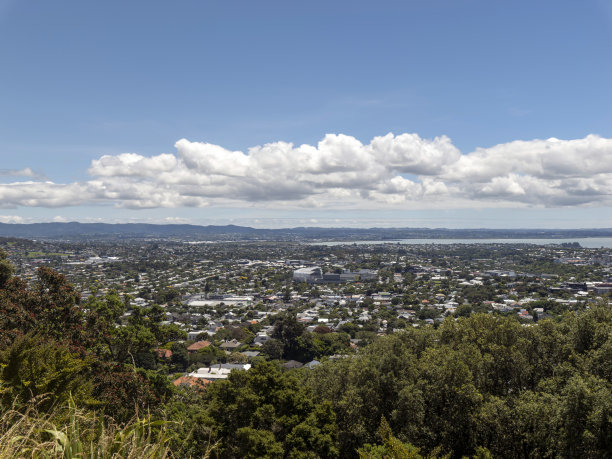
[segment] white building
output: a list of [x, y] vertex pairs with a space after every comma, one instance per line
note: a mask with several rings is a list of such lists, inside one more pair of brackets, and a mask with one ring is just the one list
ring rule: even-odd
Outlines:
[[321, 280], [323, 276], [321, 267], [314, 266], [312, 267], [308, 267], [297, 269], [293, 274], [293, 280], [297, 282], [304, 282], [311, 283], [316, 282]]
[[190, 377], [200, 378], [210, 380], [226, 379], [232, 370], [243, 370], [247, 371], [251, 368], [251, 364], [219, 364], [212, 367], [200, 368], [196, 371], [189, 374]]

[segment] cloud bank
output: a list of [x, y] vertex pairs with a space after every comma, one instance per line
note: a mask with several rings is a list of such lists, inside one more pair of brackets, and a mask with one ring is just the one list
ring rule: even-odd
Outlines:
[[27, 167], [19, 171], [0, 171], [0, 175], [27, 177], [31, 180], [0, 184], [0, 207], [57, 207], [111, 203], [119, 208], [146, 208], [201, 207], [205, 206], [364, 209], [394, 208], [405, 209], [486, 207], [571, 206], [612, 206], [612, 140], [593, 135], [573, 140], [549, 139], [511, 142], [462, 154], [445, 135], [427, 140], [416, 134], [389, 134], [372, 139], [367, 145], [353, 137], [340, 134], [328, 134], [316, 145], [295, 145], [285, 142], [276, 142], [250, 148], [247, 152], [229, 150], [217, 145], [180, 139], [175, 145], [176, 152], [149, 156], [132, 153], [106, 155], [92, 161], [88, 171], [91, 179], [83, 182], [62, 184], [41, 180]]

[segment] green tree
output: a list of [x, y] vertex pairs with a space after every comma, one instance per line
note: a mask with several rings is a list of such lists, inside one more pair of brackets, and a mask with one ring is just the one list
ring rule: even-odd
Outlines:
[[276, 339], [270, 339], [264, 343], [261, 349], [264, 354], [268, 356], [268, 358], [273, 360], [282, 359], [283, 355], [284, 348], [283, 344], [280, 340]]
[[274, 454], [298, 457], [303, 448], [307, 448], [318, 457], [334, 457], [338, 454], [335, 446], [336, 434], [335, 415], [329, 403], [316, 404], [308, 387], [302, 383], [300, 371], [281, 371], [280, 367], [270, 362], [261, 361], [254, 365], [248, 372], [242, 371], [233, 371], [227, 380], [216, 382], [208, 387], [204, 395], [208, 408], [208, 417], [214, 420], [213, 429], [218, 432], [221, 439], [220, 451], [222, 457], [258, 457], [266, 444]]
[[304, 325], [297, 320], [295, 314], [287, 313], [275, 320], [274, 325], [274, 329], [271, 337], [278, 340], [283, 344], [283, 357], [290, 359], [298, 357], [300, 353], [300, 348], [304, 348], [304, 343], [299, 343], [298, 340], [304, 332]]
[[87, 328], [93, 336], [91, 349], [97, 354], [101, 356], [110, 356], [120, 318], [125, 311], [125, 306], [118, 294], [115, 290], [111, 290], [102, 298], [93, 295], [89, 297], [84, 306], [86, 311], [85, 322]]
[[171, 362], [174, 366], [176, 371], [185, 371], [187, 367], [188, 363], [188, 352], [186, 347], [184, 343], [177, 343], [171, 343], [170, 350], [172, 351]]
[[6, 252], [0, 247], [0, 289], [3, 288], [8, 281], [13, 276], [15, 269], [11, 262], [8, 260]]
[[34, 399], [38, 399], [38, 409], [45, 411], [55, 404], [67, 403], [70, 396], [80, 404], [93, 403], [90, 367], [92, 363], [92, 358], [85, 358], [69, 350], [68, 346], [34, 335], [27, 335], [18, 338], [9, 346], [0, 351], [0, 395], [3, 407], [22, 406]]
[[424, 457], [419, 454], [419, 449], [408, 443], [404, 443], [393, 436], [391, 429], [385, 418], [383, 416], [378, 432], [382, 440], [382, 445], [373, 445], [367, 444], [363, 447], [358, 449], [359, 459], [421, 459]]

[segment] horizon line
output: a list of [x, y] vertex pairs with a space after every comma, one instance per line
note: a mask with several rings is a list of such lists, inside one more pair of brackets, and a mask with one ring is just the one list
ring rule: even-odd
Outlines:
[[454, 228], [446, 227], [408, 226], [320, 226], [313, 225], [311, 226], [300, 225], [302, 226], [282, 227], [257, 227], [230, 223], [224, 224], [202, 224], [173, 222], [163, 223], [141, 222], [83, 222], [74, 220], [73, 221], [14, 222], [0, 222], [0, 225], [15, 226], [48, 225], [46, 224], [66, 225], [70, 224], [89, 225], [144, 225], [161, 227], [164, 226], [186, 226], [206, 228], [209, 227], [229, 227], [244, 228], [258, 230], [281, 230], [304, 229], [341, 229], [364, 230], [447, 230], [451, 231], [470, 230], [511, 231], [573, 231], [608, 230], [612, 231], [612, 227], [497, 227], [458, 227]]

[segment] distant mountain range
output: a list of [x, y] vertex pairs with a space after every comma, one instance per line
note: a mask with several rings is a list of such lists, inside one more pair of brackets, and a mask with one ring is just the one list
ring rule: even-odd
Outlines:
[[204, 226], [177, 224], [164, 225], [150, 224], [124, 224], [80, 223], [76, 222], [64, 223], [48, 223], [14, 224], [0, 223], [0, 237], [10, 237], [52, 239], [80, 239], [91, 238], [95, 239], [132, 238], [178, 238], [192, 240], [348, 240], [386, 240], [428, 238], [433, 239], [502, 238], [506, 239], [523, 238], [565, 238], [612, 237], [612, 228], [600, 229], [457, 229], [435, 228], [333, 228], [303, 227], [279, 229], [259, 229], [234, 225], [216, 226]]

